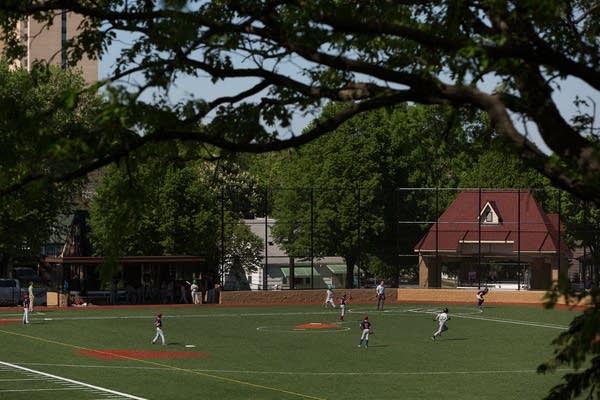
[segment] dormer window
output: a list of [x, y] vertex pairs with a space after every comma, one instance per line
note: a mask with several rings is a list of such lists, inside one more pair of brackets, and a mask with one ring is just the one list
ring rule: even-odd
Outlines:
[[480, 213], [480, 220], [481, 224], [501, 224], [501, 219], [497, 211], [495, 206], [492, 202], [488, 202], [483, 208]]
[[494, 218], [493, 212], [489, 209], [487, 210], [486, 210], [482, 219], [482, 222], [487, 223], [492, 223]]

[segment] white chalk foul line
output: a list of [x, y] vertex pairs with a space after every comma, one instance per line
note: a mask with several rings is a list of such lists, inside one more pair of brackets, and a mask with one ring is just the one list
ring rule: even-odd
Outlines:
[[348, 327], [334, 328], [317, 328], [319, 329], [311, 328], [296, 328], [269, 326], [260, 326], [255, 329], [260, 332], [278, 332], [301, 333], [315, 334], [324, 333], [343, 333], [347, 332], [352, 329]]
[[[454, 313], [453, 312], [452, 317], [457, 318], [480, 320], [484, 321], [518, 325], [553, 329], [564, 330], [568, 329], [568, 326], [549, 323], [526, 321], [507, 319], [492, 317], [482, 316], [482, 314], [478, 313], [474, 315], [470, 314]], [[410, 312], [418, 313], [435, 314], [440, 311], [436, 311], [429, 309], [411, 309]]]
[[[306, 376], [416, 376], [439, 375], [467, 375], [520, 374], [526, 373], [537, 374], [536, 369], [492, 370], [483, 370], [445, 371], [360, 371], [356, 372], [348, 371], [320, 371], [297, 371], [299, 370], [287, 371], [278, 370], [274, 371], [268, 370], [263, 371], [249, 370], [209, 369], [201, 369], [197, 368], [192, 370], [201, 372], [210, 373], [236, 374], [259, 375], [283, 375]], [[118, 369], [155, 370], [164, 368], [144, 366], [85, 365], [71, 364], [35, 363], [29, 363], [26, 365], [36, 365], [54, 367], [58, 367], [102, 369]], [[572, 372], [574, 369], [566, 368], [558, 368], [555, 372]]]
[[146, 400], [146, 399], [128, 394], [97, 386], [78, 381], [63, 377], [31, 369], [14, 364], [9, 363], [0, 361], [0, 365], [15, 369], [21, 370], [26, 372], [43, 376], [60, 381], [69, 383], [77, 386], [81, 386], [98, 391], [115, 395], [123, 397], [123, 398], [139, 400]]

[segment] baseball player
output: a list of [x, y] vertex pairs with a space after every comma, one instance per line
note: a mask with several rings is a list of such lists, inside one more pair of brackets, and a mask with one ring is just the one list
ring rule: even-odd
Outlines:
[[451, 318], [447, 315], [449, 311], [448, 308], [444, 308], [442, 312], [436, 315], [434, 319], [438, 321], [438, 330], [433, 334], [431, 338], [435, 341], [436, 339], [437, 338], [441, 336], [442, 332], [444, 332], [448, 330], [448, 329], [446, 322]]
[[190, 283], [189, 281], [185, 281], [190, 285], [190, 290], [193, 304], [198, 304], [200, 303], [198, 294], [199, 288], [197, 284], [197, 279], [192, 279], [194, 280]]
[[156, 334], [153, 340], [152, 339], [152, 344], [156, 344], [155, 343], [160, 336], [160, 338], [163, 346], [164, 344], [165, 346], [165, 337], [162, 328], [162, 314], [158, 313], [156, 316], [154, 324], [156, 329]]
[[480, 312], [484, 311], [483, 310], [484, 297], [488, 292], [489, 290], [486, 286], [483, 290], [479, 290], [476, 295], [477, 302], [477, 306]]
[[372, 333], [372, 325], [368, 318], [368, 315], [365, 315], [361, 323], [360, 322], [361, 337], [359, 343], [357, 347], [362, 347], [363, 343], [365, 348], [368, 348], [369, 336], [370, 333]]
[[23, 310], [23, 316], [22, 320], [23, 324], [28, 324], [29, 322], [29, 318], [28, 318], [30, 303], [29, 295], [26, 292], [23, 296], [23, 302], [22, 300]]
[[345, 311], [346, 305], [348, 301], [351, 300], [351, 296], [348, 300], [346, 293], [344, 293], [342, 297], [340, 299], [340, 318], [338, 318], [342, 321], [344, 321]]
[[326, 292], [326, 297], [324, 306], [325, 306], [326, 309], [329, 304], [330, 306], [331, 304], [332, 308], [336, 308], [335, 301], [334, 303], [334, 298], [333, 289], [331, 285], [328, 285]]

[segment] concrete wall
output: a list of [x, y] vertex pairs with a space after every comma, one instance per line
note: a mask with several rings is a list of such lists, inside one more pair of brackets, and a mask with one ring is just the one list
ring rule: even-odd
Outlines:
[[[220, 294], [220, 303], [224, 305], [274, 305], [278, 304], [282, 305], [291, 304], [324, 304], [326, 292], [323, 288], [318, 290], [282, 290], [260, 291], [222, 291]], [[334, 289], [334, 300], [338, 303], [341, 296], [346, 293], [348, 298], [352, 298], [349, 303], [364, 304], [372, 303], [376, 305], [375, 288], [370, 289]], [[397, 289], [386, 288], [386, 303], [397, 303]]]
[[[476, 303], [475, 299], [476, 289], [471, 290], [463, 289], [398, 289], [398, 293], [397, 297], [399, 302], [447, 303]], [[519, 290], [491, 290], [485, 297], [486, 304], [498, 303], [515, 304], [542, 304], [545, 291]]]
[[[324, 304], [325, 296], [325, 290], [278, 290], [276, 291], [223, 291], [220, 295], [220, 302], [224, 305], [249, 305]], [[476, 290], [458, 289], [396, 289], [386, 288], [386, 304], [413, 302], [418, 303], [475, 303], [475, 296]], [[511, 304], [542, 304], [545, 291], [519, 290], [491, 290], [486, 297], [486, 304], [502, 303]], [[376, 304], [375, 289], [351, 289], [347, 290], [338, 289], [333, 292], [337, 303], [343, 292], [352, 297], [351, 304]]]

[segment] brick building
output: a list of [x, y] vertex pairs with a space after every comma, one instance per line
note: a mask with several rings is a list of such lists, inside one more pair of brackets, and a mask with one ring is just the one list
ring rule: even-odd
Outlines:
[[442, 287], [442, 271], [452, 271], [457, 277], [460, 286], [474, 286], [489, 285], [543, 290], [548, 289], [553, 281], [557, 279], [560, 273], [567, 273], [571, 252], [561, 238], [558, 214], [547, 214], [529, 191], [513, 190], [481, 190], [477, 191], [464, 191], [459, 194], [415, 247], [419, 260], [419, 287]]

